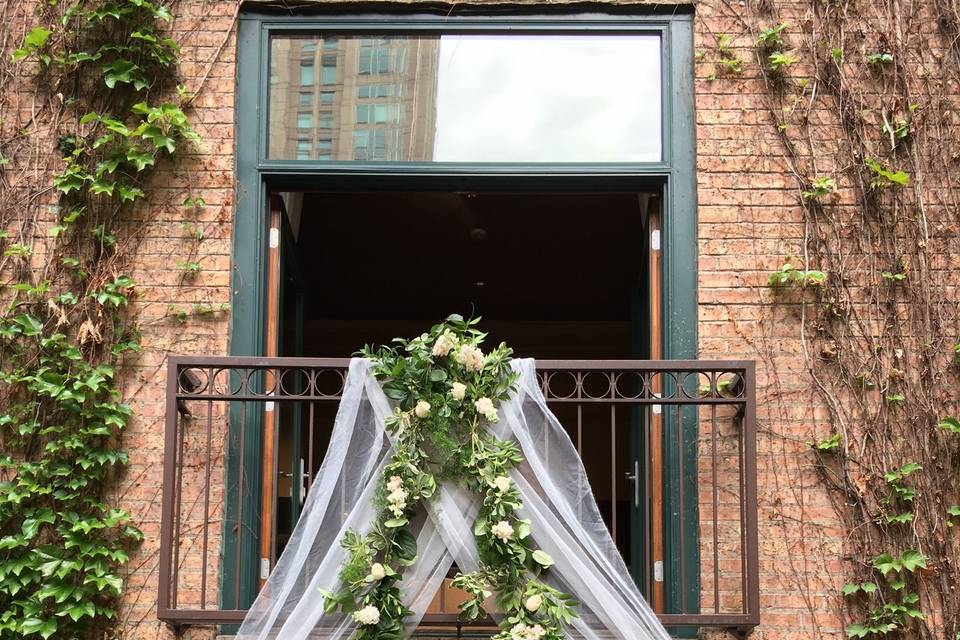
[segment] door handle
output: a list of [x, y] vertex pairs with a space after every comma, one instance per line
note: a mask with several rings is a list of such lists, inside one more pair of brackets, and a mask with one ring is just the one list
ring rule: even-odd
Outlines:
[[633, 498], [635, 507], [640, 508], [640, 493], [639, 476], [640, 478], [639, 460], [634, 460], [634, 468], [633, 472], [627, 472], [625, 473], [627, 481], [632, 484], [634, 496]]

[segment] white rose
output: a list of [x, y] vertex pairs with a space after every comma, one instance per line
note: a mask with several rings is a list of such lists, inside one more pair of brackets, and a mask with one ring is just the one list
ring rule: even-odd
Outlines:
[[457, 354], [456, 358], [458, 362], [465, 366], [466, 369], [472, 371], [482, 371], [484, 364], [484, 356], [481, 350], [476, 347], [466, 345], [461, 347]]
[[474, 405], [477, 412], [484, 416], [489, 422], [498, 422], [499, 418], [498, 412], [489, 398], [483, 397], [475, 401]]
[[445, 330], [438, 338], [433, 347], [432, 352], [432, 356], [439, 357], [447, 356], [456, 345], [457, 340], [455, 335], [449, 330]]
[[504, 492], [508, 491], [511, 486], [511, 481], [509, 477], [505, 476], [499, 476], [494, 479], [494, 484], [499, 491]]
[[524, 605], [527, 610], [532, 613], [537, 612], [540, 608], [542, 604], [542, 598], [539, 594], [535, 594], [526, 599]]
[[546, 632], [544, 628], [539, 624], [529, 627], [527, 631], [528, 635], [532, 638], [537, 639], [541, 638]]
[[378, 581], [383, 579], [386, 575], [385, 569], [381, 563], [372, 563], [370, 570], [370, 577], [374, 580]]
[[426, 418], [430, 411], [431, 407], [430, 403], [423, 400], [419, 400], [415, 408], [415, 413], [418, 418]]
[[466, 385], [462, 383], [458, 382], [454, 382], [450, 392], [453, 398], [459, 401], [463, 400], [465, 396], [466, 390]]
[[392, 493], [402, 488], [402, 481], [401, 477], [397, 476], [391, 476], [390, 480], [387, 482], [386, 487], [387, 491]]
[[502, 541], [507, 541], [512, 538], [514, 531], [513, 527], [507, 521], [501, 521], [492, 526], [490, 530], [493, 535]]
[[380, 619], [380, 612], [375, 606], [369, 605], [353, 613], [353, 619], [358, 623], [362, 625], [375, 625], [379, 623]]

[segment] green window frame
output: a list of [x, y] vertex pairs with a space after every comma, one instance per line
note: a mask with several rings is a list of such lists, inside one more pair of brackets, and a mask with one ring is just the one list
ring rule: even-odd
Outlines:
[[[697, 354], [697, 262], [694, 91], [693, 68], [693, 15], [682, 7], [663, 14], [643, 6], [611, 13], [560, 10], [546, 14], [542, 8], [487, 15], [414, 14], [406, 4], [402, 14], [314, 14], [282, 15], [251, 11], [243, 12], [239, 20], [236, 106], [237, 140], [256, 140], [256, 144], [237, 145], [230, 348], [231, 355], [262, 355], [264, 342], [264, 306], [268, 195], [271, 191], [325, 188], [403, 190], [501, 189], [506, 190], [661, 190], [662, 198], [664, 358], [693, 360]], [[641, 163], [407, 163], [374, 159], [367, 162], [336, 162], [319, 153], [310, 160], [271, 160], [266, 157], [268, 110], [270, 36], [277, 34], [333, 34], [380, 36], [420, 33], [493, 33], [504, 32], [658, 34], [661, 45], [661, 161]], [[257, 550], [259, 475], [246, 478], [249, 495], [239, 533], [224, 531], [221, 580], [224, 585], [240, 581], [245, 602], [231, 602], [233, 589], [223, 589], [223, 608], [247, 605], [257, 590]], [[685, 566], [688, 602], [699, 602], [699, 535], [695, 525], [679, 531], [678, 486], [667, 486], [667, 539], [666, 560], [673, 575]], [[684, 468], [696, 468], [696, 421], [685, 421], [684, 444], [666, 443], [668, 451], [684, 450]], [[259, 426], [254, 420], [246, 425], [247, 465], [258, 466]], [[667, 607], [676, 607], [680, 601], [679, 587], [667, 585]], [[239, 568], [232, 564], [238, 542], [249, 555]], [[687, 500], [684, 522], [696, 524], [696, 505]], [[233, 433], [228, 454], [228, 488], [235, 442], [240, 434]], [[669, 479], [680, 461], [668, 457], [665, 470]], [[696, 491], [696, 477], [692, 474], [683, 481], [686, 491]], [[688, 553], [681, 564], [678, 549], [681, 535]], [[235, 499], [230, 498], [226, 517], [235, 519]]]

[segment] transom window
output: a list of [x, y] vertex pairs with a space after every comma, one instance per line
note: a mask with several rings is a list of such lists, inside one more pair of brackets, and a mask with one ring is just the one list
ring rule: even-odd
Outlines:
[[[296, 109], [307, 104], [325, 105], [335, 112], [356, 114], [354, 119], [343, 118], [331, 149], [322, 155], [336, 161], [366, 161], [372, 159], [405, 162], [641, 163], [662, 161], [662, 115], [661, 36], [653, 34], [572, 33], [568, 34], [530, 33], [363, 36], [318, 34], [306, 35], [273, 35], [270, 41], [270, 111], [267, 158], [277, 160], [296, 159]], [[356, 144], [368, 138], [354, 127], [369, 124], [389, 125], [387, 131], [378, 135], [385, 145]], [[365, 101], [391, 98], [392, 104], [371, 106]], [[321, 67], [315, 82], [314, 65]], [[299, 67], [300, 82], [293, 82]]]

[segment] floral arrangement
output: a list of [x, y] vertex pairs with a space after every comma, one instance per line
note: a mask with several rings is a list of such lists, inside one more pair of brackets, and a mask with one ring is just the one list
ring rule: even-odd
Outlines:
[[421, 500], [432, 499], [440, 482], [457, 482], [483, 501], [473, 526], [481, 563], [478, 571], [457, 575], [452, 583], [470, 596], [460, 606], [460, 618], [469, 622], [487, 615], [483, 604], [491, 596], [501, 616], [499, 633], [491, 640], [563, 640], [562, 626], [577, 616], [573, 597], [547, 585], [541, 578], [553, 563], [551, 556], [532, 545], [530, 522], [517, 516], [523, 500], [508, 471], [524, 460], [515, 442], [497, 439], [487, 428], [500, 420], [497, 405], [507, 397], [517, 379], [508, 362], [513, 351], [503, 344], [485, 355], [480, 347], [486, 335], [476, 327], [479, 320], [454, 315], [413, 340], [396, 339], [397, 346], [375, 350], [367, 346], [361, 353], [373, 361], [373, 372], [387, 396], [398, 405], [385, 425], [395, 439], [393, 454], [383, 470], [376, 496], [377, 517], [368, 533], [347, 532], [341, 543], [349, 554], [339, 574], [340, 588], [336, 593], [323, 592], [326, 612], [347, 611], [358, 624], [354, 640], [390, 640], [403, 638], [405, 619], [412, 613], [403, 603], [399, 586], [404, 568], [416, 563], [416, 541], [408, 526]]

